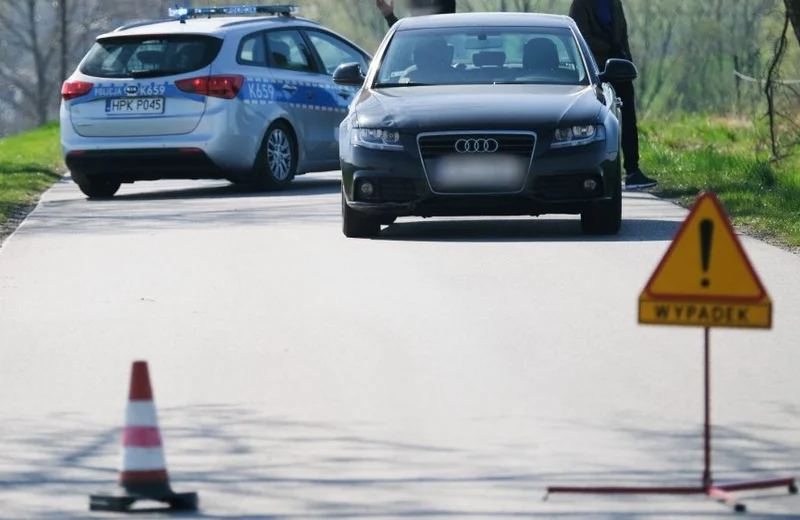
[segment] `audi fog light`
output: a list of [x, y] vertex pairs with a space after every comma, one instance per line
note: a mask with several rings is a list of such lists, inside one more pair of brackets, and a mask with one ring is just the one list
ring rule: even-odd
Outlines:
[[364, 181], [359, 185], [359, 190], [362, 195], [366, 197], [371, 197], [374, 192], [374, 187], [372, 183], [368, 181]]
[[597, 182], [592, 179], [588, 179], [583, 182], [583, 187], [585, 191], [590, 192], [595, 190], [597, 186]]

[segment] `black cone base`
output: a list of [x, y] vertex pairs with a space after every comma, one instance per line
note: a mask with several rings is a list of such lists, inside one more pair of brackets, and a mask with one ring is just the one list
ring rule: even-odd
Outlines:
[[198, 509], [199, 499], [197, 492], [187, 492], [181, 493], [161, 494], [154, 496], [143, 494], [130, 494], [124, 491], [114, 494], [98, 494], [90, 495], [90, 511], [97, 511], [127, 512], [131, 511], [131, 507], [138, 501], [152, 501], [164, 503], [166, 507], [156, 508], [160, 510], [185, 511], [195, 511]]

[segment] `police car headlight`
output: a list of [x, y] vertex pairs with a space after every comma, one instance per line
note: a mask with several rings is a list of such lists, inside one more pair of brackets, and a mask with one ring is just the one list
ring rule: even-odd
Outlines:
[[551, 145], [552, 148], [559, 148], [584, 145], [594, 142], [605, 140], [605, 127], [601, 125], [582, 125], [560, 128], [555, 131]]
[[403, 146], [400, 143], [400, 135], [398, 131], [373, 128], [354, 128], [352, 135], [352, 144], [356, 146], [363, 146], [361, 147], [383, 150], [403, 150]]

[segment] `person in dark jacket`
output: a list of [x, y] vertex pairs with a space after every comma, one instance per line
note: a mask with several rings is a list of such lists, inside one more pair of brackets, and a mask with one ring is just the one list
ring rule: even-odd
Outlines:
[[[568, 14], [576, 23], [592, 52], [599, 68], [604, 70], [606, 61], [611, 58], [620, 58], [632, 61], [632, 55], [629, 47], [627, 22], [621, 0], [573, 0]], [[621, 108], [622, 144], [627, 189], [640, 189], [655, 186], [658, 182], [647, 177], [641, 170], [639, 164], [639, 145], [634, 87], [632, 82], [612, 82], [612, 86], [623, 103]]]
[[[456, 12], [456, 4], [455, 0], [411, 0], [411, 8], [412, 16], [431, 14], [451, 14]], [[386, 0], [376, 0], [376, 5], [386, 20], [389, 27], [392, 27], [398, 20], [394, 13], [393, 0], [389, 0], [388, 4]]]

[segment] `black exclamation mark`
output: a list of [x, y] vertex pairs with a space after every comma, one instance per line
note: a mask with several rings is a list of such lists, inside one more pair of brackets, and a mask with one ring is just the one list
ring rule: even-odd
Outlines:
[[[708, 273], [711, 253], [711, 245], [712, 241], [714, 224], [710, 219], [703, 219], [700, 223], [701, 252], [702, 264], [703, 273]], [[707, 277], [702, 279], [701, 284], [704, 287], [709, 287], [710, 281]]]

